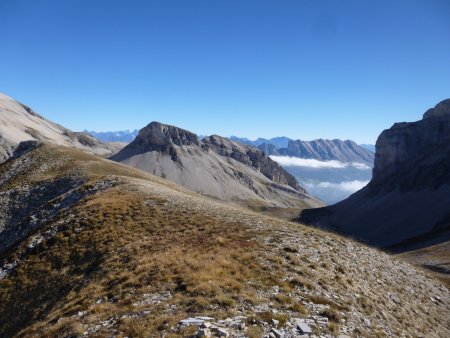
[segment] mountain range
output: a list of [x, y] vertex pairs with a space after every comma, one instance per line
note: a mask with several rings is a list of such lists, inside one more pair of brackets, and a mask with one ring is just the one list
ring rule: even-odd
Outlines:
[[[12, 154], [0, 166], [0, 337], [7, 337], [314, 337], [382, 336], [393, 337], [449, 337], [450, 329], [447, 321], [450, 305], [450, 290], [427, 272], [400, 259], [345, 237], [250, 210], [238, 202], [227, 200], [232, 192], [226, 185], [233, 185], [244, 198], [252, 196], [267, 209], [271, 205], [281, 206], [296, 200], [308, 201], [308, 195], [292, 177], [261, 151], [217, 136], [200, 139], [184, 129], [153, 122], [141, 129], [136, 139], [112, 158], [123, 161], [134, 161], [157, 175], [94, 154], [91, 147], [85, 148], [62, 137], [68, 143], [61, 144], [61, 129], [55, 127], [54, 134], [47, 132], [45, 120], [17, 113], [16, 102], [14, 108], [0, 110], [1, 118], [9, 124], [0, 128], [0, 134], [12, 147]], [[436, 154], [432, 161], [410, 151], [396, 152], [395, 146], [405, 140], [408, 146], [414, 135], [428, 132], [419, 125], [406, 127], [399, 137], [387, 133], [384, 141], [377, 142], [377, 149], [393, 150], [394, 161], [382, 161], [375, 165], [388, 182], [397, 169], [406, 165], [405, 158], [417, 156], [417, 165], [427, 163], [433, 171], [411, 172], [411, 178], [429, 190], [446, 181], [446, 167], [436, 167], [435, 162], [446, 166], [448, 157]], [[204, 178], [207, 183], [215, 173], [218, 182], [223, 182], [224, 200], [200, 194], [168, 179], [173, 172], [182, 177]], [[416, 144], [421, 154], [446, 133], [444, 118], [439, 116], [445, 109], [440, 106], [428, 115], [426, 124], [438, 128]], [[9, 136], [29, 125], [29, 120], [38, 124], [40, 133], [15, 145]], [[405, 178], [405, 190], [413, 182]], [[359, 213], [357, 205], [348, 214]], [[194, 163], [203, 175], [196, 175]]]
[[[329, 160], [337, 160], [345, 162], [360, 162], [373, 164], [373, 155], [376, 146], [368, 144], [357, 145], [356, 143], [350, 140], [343, 141], [338, 139], [330, 140], [321, 139], [310, 141], [293, 140], [287, 137], [277, 137], [269, 139], [263, 138], [258, 138], [254, 141], [247, 138], [232, 136], [228, 139], [239, 143], [252, 146], [257, 148], [269, 155], [276, 155], [289, 156], [326, 161]], [[93, 136], [102, 142], [123, 142], [128, 143], [134, 140], [138, 134], [138, 130], [133, 130], [97, 132], [85, 130], [84, 132]], [[198, 137], [201, 141], [205, 136], [199, 136]], [[363, 149], [370, 150], [368, 152]]]
[[278, 149], [279, 148], [283, 148], [287, 147], [288, 143], [291, 139], [287, 137], [282, 136], [280, 137], [275, 137], [270, 139], [262, 138], [258, 138], [255, 140], [250, 140], [247, 138], [243, 138], [235, 136], [230, 136], [230, 140], [256, 147], [258, 148], [260, 146], [264, 144], [269, 144], [274, 146]]
[[371, 180], [374, 157], [374, 146], [366, 145], [359, 145], [350, 140], [328, 140], [320, 139], [311, 141], [293, 140], [286, 137], [279, 137], [271, 139], [258, 138], [254, 141], [232, 136], [233, 140], [256, 147], [279, 163], [291, 174], [314, 196], [328, 204], [334, 204], [346, 198], [367, 184]]
[[91, 135], [97, 139], [102, 142], [121, 142], [128, 143], [134, 140], [135, 138], [138, 134], [138, 130], [137, 129], [132, 131], [128, 130], [118, 131], [113, 131], [99, 132], [84, 130], [84, 132]]
[[276, 149], [270, 145], [264, 144], [259, 146], [259, 149], [262, 149], [270, 155], [285, 156], [296, 157], [306, 159], [313, 159], [323, 161], [332, 161], [365, 163], [363, 164], [373, 165], [374, 153], [358, 145], [354, 142], [349, 140], [344, 141], [335, 139], [336, 140], [329, 140], [319, 139], [312, 141], [303, 141], [299, 140], [293, 141], [289, 141], [287, 148], [280, 148]]
[[350, 140], [343, 141], [338, 139], [330, 140], [320, 139], [311, 141], [293, 140], [286, 137], [280, 137], [269, 139], [258, 138], [256, 141], [251, 141], [245, 138], [232, 137], [231, 139], [238, 141], [242, 143], [254, 146], [263, 151], [269, 155], [297, 157], [307, 159], [314, 159], [322, 161], [328, 161], [335, 160], [343, 162], [358, 162], [373, 165], [374, 156], [374, 152], [365, 147]]
[[302, 188], [294, 177], [264, 153], [255, 148], [238, 143], [216, 135], [205, 137], [201, 140], [196, 134], [174, 126], [165, 125], [157, 122], [153, 122], [139, 131], [138, 137], [115, 155], [111, 159], [143, 170], [168, 179], [201, 194], [229, 201], [238, 201], [251, 205], [260, 206], [300, 208], [317, 206], [322, 203], [311, 196]]
[[[349, 140], [344, 141], [338, 140], [325, 140], [321, 139], [312, 141], [293, 140], [287, 137], [277, 137], [269, 139], [259, 138], [253, 141], [246, 138], [232, 136], [228, 138], [235, 143], [251, 146], [258, 149], [280, 163], [286, 171], [292, 175], [307, 188], [311, 194], [328, 204], [332, 204], [344, 199], [364, 185], [370, 180], [374, 154], [374, 146], [368, 145], [358, 145], [354, 142]], [[122, 142], [123, 146], [135, 139], [139, 131], [99, 132], [88, 132], [100, 141], [105, 142], [113, 141]], [[296, 161], [297, 158], [327, 162], [332, 161], [339, 161], [333, 165], [304, 161]], [[197, 135], [200, 142], [208, 136]]]

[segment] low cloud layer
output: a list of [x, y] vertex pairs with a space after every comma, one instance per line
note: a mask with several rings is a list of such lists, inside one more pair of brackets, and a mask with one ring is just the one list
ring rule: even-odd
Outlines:
[[296, 157], [282, 156], [270, 156], [273, 160], [277, 162], [283, 166], [293, 166], [313, 168], [321, 169], [322, 168], [326, 168], [341, 169], [351, 167], [362, 170], [366, 170], [371, 169], [369, 166], [363, 163], [356, 162], [352, 162], [346, 163], [335, 160], [327, 161], [321, 161], [313, 159], [305, 159]]
[[352, 181], [345, 181], [337, 183], [329, 182], [321, 182], [316, 184], [312, 183], [307, 183], [305, 184], [307, 189], [311, 189], [317, 188], [338, 190], [351, 193], [355, 192], [361, 189], [369, 183], [369, 181], [364, 181], [354, 180]]

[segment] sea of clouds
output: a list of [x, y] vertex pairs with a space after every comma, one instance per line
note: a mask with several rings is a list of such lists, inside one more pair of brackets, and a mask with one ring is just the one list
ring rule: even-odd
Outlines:
[[316, 184], [307, 182], [305, 184], [306, 188], [313, 189], [318, 189], [316, 188], [325, 189], [334, 189], [352, 193], [357, 191], [361, 189], [366, 186], [369, 182], [370, 181], [366, 181], [354, 180], [352, 181], [345, 181], [337, 183], [331, 182], [320, 182]]
[[363, 163], [355, 162], [350, 162], [346, 163], [335, 160], [325, 161], [321, 161], [314, 159], [305, 159], [296, 157], [284, 156], [270, 156], [273, 160], [277, 162], [283, 166], [293, 166], [313, 168], [318, 168], [316, 169], [325, 168], [330, 168], [339, 169], [351, 167], [358, 169], [365, 170], [371, 169], [369, 166]]
[[271, 156], [271, 158], [280, 164], [289, 172], [296, 177], [299, 182], [305, 187], [310, 194], [319, 198], [327, 204], [334, 204], [348, 197], [368, 184], [372, 176], [372, 168], [368, 165], [364, 163], [354, 162], [341, 162], [336, 160], [324, 161], [313, 159], [305, 159], [296, 157], [282, 156]]

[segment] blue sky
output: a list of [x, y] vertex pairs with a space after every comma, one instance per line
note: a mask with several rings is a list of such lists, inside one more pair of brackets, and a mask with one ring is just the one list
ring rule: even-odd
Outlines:
[[203, 134], [237, 135], [251, 138], [285, 136], [307, 140], [317, 138], [349, 138], [361, 143], [374, 143], [379, 133], [397, 121], [410, 121], [419, 119], [424, 111], [450, 95], [450, 1], [425, 0], [385, 1], [252, 1], [248, 0], [206, 1], [185, 0], [175, 1], [88, 1], [0, 0], [0, 91], [24, 102], [46, 117], [74, 130], [91, 129], [99, 131], [140, 128], [154, 120], [176, 125]]

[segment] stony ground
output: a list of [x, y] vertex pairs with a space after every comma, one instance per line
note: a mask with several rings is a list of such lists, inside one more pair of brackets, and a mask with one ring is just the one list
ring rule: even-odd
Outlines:
[[[83, 183], [64, 192], [64, 196], [84, 187], [93, 192], [51, 214], [11, 249], [0, 255], [0, 336], [46, 337], [187, 337], [198, 336], [265, 337], [339, 337], [446, 337], [450, 336], [450, 292], [445, 286], [422, 271], [391, 256], [338, 236], [207, 199], [156, 177], [95, 157], [61, 148], [45, 146], [26, 155], [27, 161], [35, 164], [18, 169], [16, 178], [0, 188], [2, 194], [10, 194], [11, 189], [23, 188], [20, 174], [30, 178], [26, 184], [34, 186], [55, 178], [77, 176]], [[45, 160], [51, 155], [64, 163], [56, 169]], [[62, 169], [65, 165], [72, 168], [71, 175]], [[38, 168], [43, 168], [38, 175], [30, 175]]]

